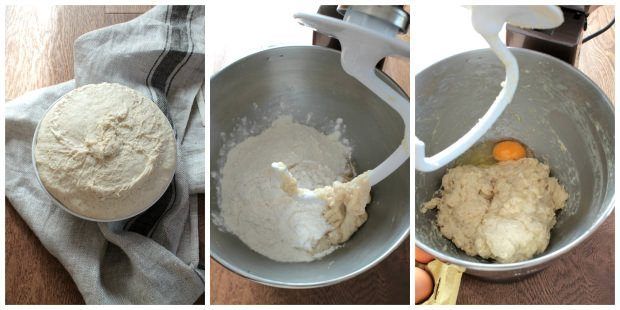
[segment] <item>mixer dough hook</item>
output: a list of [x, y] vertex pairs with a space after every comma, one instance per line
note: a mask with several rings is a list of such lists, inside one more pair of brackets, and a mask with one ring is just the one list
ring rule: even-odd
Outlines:
[[343, 20], [316, 14], [298, 13], [294, 15], [301, 23], [338, 39], [342, 47], [341, 62], [344, 71], [358, 80], [382, 99], [401, 116], [405, 125], [404, 138], [396, 150], [385, 160], [370, 172], [370, 184], [373, 186], [388, 176], [404, 163], [409, 157], [410, 104], [408, 100], [380, 79], [375, 73], [375, 66], [382, 59], [388, 56], [401, 56], [409, 59], [410, 48], [408, 43], [398, 39], [395, 36], [401, 28], [394, 24], [382, 19], [363, 13], [367, 9], [373, 9], [369, 6], [361, 6], [358, 10], [353, 6], [347, 10]]
[[503, 6], [471, 6], [467, 7], [472, 11], [472, 23], [476, 31], [480, 33], [488, 43], [491, 48], [506, 67], [506, 78], [504, 87], [487, 111], [471, 129], [455, 142], [443, 150], [430, 157], [426, 157], [425, 143], [414, 136], [416, 166], [417, 170], [427, 172], [436, 170], [448, 164], [466, 151], [488, 131], [511, 101], [516, 89], [519, 78], [517, 61], [507, 47], [503, 44], [498, 35], [501, 28], [506, 22], [519, 27], [545, 29], [557, 27], [563, 22], [563, 15], [559, 7], [551, 5], [531, 6]]

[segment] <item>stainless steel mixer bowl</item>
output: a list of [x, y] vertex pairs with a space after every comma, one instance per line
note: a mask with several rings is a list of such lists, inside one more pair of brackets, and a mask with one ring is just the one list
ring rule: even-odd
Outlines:
[[[417, 246], [442, 260], [465, 267], [468, 273], [488, 279], [501, 280], [515, 279], [540, 270], [587, 238], [612, 212], [614, 205], [614, 109], [610, 101], [598, 87], [582, 73], [566, 63], [541, 53], [523, 49], [511, 49], [519, 62], [520, 78], [519, 85], [513, 100], [493, 127], [481, 140], [512, 138], [522, 141], [534, 151], [535, 156], [550, 166], [552, 175], [558, 178], [570, 195], [566, 207], [557, 214], [557, 223], [551, 232], [550, 242], [545, 252], [527, 261], [509, 264], [492, 263], [481, 258], [468, 256], [440, 234], [435, 223], [436, 211], [420, 212], [421, 205], [430, 199], [439, 187], [446, 168], [430, 173], [416, 172], [415, 197], [415, 238]], [[443, 60], [416, 75], [416, 136], [426, 142], [429, 154], [435, 154], [456, 140], [469, 130], [488, 108], [499, 92], [504, 78], [504, 68], [491, 50], [486, 49], [467, 52]]]
[[[403, 137], [404, 125], [397, 113], [359, 82], [344, 72], [340, 63], [340, 53], [326, 48], [307, 46], [275, 48], [257, 53], [240, 60], [224, 69], [211, 79], [211, 114], [210, 121], [211, 171], [217, 172], [224, 164], [229, 136], [222, 140], [221, 132], [228, 134], [234, 131], [235, 124], [245, 121], [256, 124], [255, 135], [269, 126], [283, 108], [282, 103], [289, 105], [285, 113], [291, 114], [296, 121], [319, 129], [328, 127], [336, 118], [342, 118], [346, 128], [345, 137], [351, 141], [353, 148], [352, 157], [358, 172], [373, 168], [385, 159], [400, 143]], [[372, 202], [367, 206], [368, 220], [342, 248], [319, 260], [308, 263], [282, 263], [271, 260], [253, 251], [231, 233], [221, 231], [212, 221], [210, 226], [211, 256], [227, 268], [243, 276], [262, 283], [280, 287], [303, 288], [330, 285], [355, 276], [370, 268], [386, 257], [405, 239], [409, 232], [409, 161], [393, 174], [372, 188]], [[211, 213], [217, 217], [219, 210], [217, 195], [217, 179], [211, 177]], [[395, 84], [378, 71], [377, 74], [395, 88]]]

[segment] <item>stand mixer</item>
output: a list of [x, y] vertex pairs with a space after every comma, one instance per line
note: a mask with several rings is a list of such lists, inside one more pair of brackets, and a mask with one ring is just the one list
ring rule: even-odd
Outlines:
[[588, 19], [591, 14], [601, 6], [597, 5], [562, 5], [560, 7], [564, 16], [564, 23], [556, 28], [550, 29], [526, 29], [517, 27], [509, 24], [506, 28], [506, 44], [511, 47], [520, 47], [538, 51], [548, 54], [565, 61], [577, 67], [580, 52], [582, 44], [602, 33], [614, 23], [614, 20], [594, 34], [584, 38], [584, 33], [588, 26]]
[[293, 15], [301, 23], [318, 31], [338, 39], [342, 48], [341, 63], [344, 70], [367, 87], [384, 101], [400, 115], [405, 125], [404, 137], [399, 147], [385, 160], [370, 172], [370, 184], [373, 186], [391, 174], [409, 158], [409, 143], [410, 111], [408, 99], [402, 96], [375, 74], [375, 65], [387, 56], [398, 56], [409, 58], [409, 44], [395, 37], [398, 32], [406, 28], [398, 24], [408, 24], [408, 15], [390, 6], [350, 6], [348, 7], [339, 7], [341, 11], [345, 12], [343, 20], [315, 14], [300, 13]]
[[[403, 102], [398, 109], [409, 121], [407, 94], [383, 72], [374, 68], [375, 63], [368, 64], [368, 73], [358, 79], [343, 69], [341, 52], [323, 47], [303, 45], [273, 48], [250, 55], [224, 68], [211, 79], [211, 167], [216, 173], [211, 183], [212, 194], [218, 191], [217, 169], [222, 168], [230, 145], [244, 139], [244, 133], [235, 136], [237, 125], [244, 120], [248, 122], [241, 126], [259, 132], [268, 126], [274, 115], [287, 114], [300, 123], [328, 132], [335, 127], [333, 121], [342, 117], [346, 123], [346, 139], [353, 142], [355, 166], [362, 171], [381, 171], [377, 167], [398, 149], [397, 156], [403, 164], [396, 171], [373, 175], [372, 199], [366, 207], [368, 218], [364, 224], [346, 244], [325, 259], [285, 264], [270, 259], [252, 250], [233, 235], [218, 228], [217, 215], [222, 210], [216, 194], [211, 196], [211, 213], [213, 217], [211, 228], [211, 254], [213, 258], [231, 270], [256, 281], [274, 286], [304, 288], [330, 285], [353, 277], [371, 268], [387, 257], [409, 236], [410, 222], [410, 170], [406, 147], [408, 139], [403, 139], [406, 125], [401, 114], [383, 100]], [[384, 100], [359, 80], [365, 79], [386, 84], [389, 89]], [[398, 55], [409, 55], [409, 44], [397, 41]], [[376, 31], [352, 25], [377, 37], [382, 35]], [[354, 55], [356, 51], [351, 49], [349, 55]], [[384, 56], [375, 54], [376, 60]]]
[[424, 143], [415, 136], [414, 140], [416, 159], [416, 169], [427, 172], [436, 170], [444, 166], [465, 152], [489, 130], [510, 102], [517, 88], [519, 78], [518, 65], [515, 58], [499, 38], [498, 34], [502, 27], [506, 23], [526, 28], [546, 29], [556, 27], [563, 22], [563, 17], [560, 9], [556, 6], [469, 6], [472, 13], [472, 23], [475, 30], [482, 35], [498, 58], [502, 61], [506, 69], [506, 76], [503, 88], [487, 111], [469, 131], [454, 143], [431, 157], [426, 157], [426, 148]]
[[[468, 274], [495, 281], [513, 281], [541, 270], [576, 246], [595, 231], [612, 212], [614, 201], [614, 161], [613, 144], [614, 118], [613, 105], [597, 85], [581, 72], [565, 62], [545, 54], [527, 49], [515, 48], [508, 51], [518, 62], [520, 73], [518, 86], [511, 101], [479, 140], [498, 141], [508, 138], [523, 141], [535, 152], [535, 156], [550, 167], [552, 176], [556, 177], [570, 195], [565, 209], [557, 214], [548, 245], [542, 253], [530, 259], [515, 263], [499, 263], [468, 255], [439, 233], [435, 220], [437, 213], [421, 213], [422, 204], [434, 197], [448, 168], [449, 160], [427, 170], [416, 169], [415, 184], [415, 246], [441, 261], [463, 267]], [[416, 75], [416, 107], [415, 134], [424, 142], [429, 154], [437, 154], [453, 144], [481, 122], [480, 118], [489, 108], [489, 102], [497, 102], [498, 84], [504, 79], [507, 71], [494, 52], [488, 49], [480, 49], [454, 55], [437, 62]], [[557, 18], [563, 16], [557, 7], [533, 7], [553, 12]], [[506, 18], [510, 25], [515, 19]], [[516, 16], [526, 16], [527, 11]], [[474, 12], [481, 7], [473, 7]]]

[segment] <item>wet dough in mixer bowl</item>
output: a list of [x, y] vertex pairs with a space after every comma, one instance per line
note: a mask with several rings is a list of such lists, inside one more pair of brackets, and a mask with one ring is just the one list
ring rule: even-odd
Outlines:
[[533, 158], [524, 158], [519, 160], [502, 162], [489, 166], [474, 166], [470, 165], [458, 166], [449, 170], [442, 180], [442, 189], [438, 196], [423, 204], [422, 212], [438, 208], [437, 223], [442, 234], [470, 256], [478, 255], [486, 259], [492, 259], [500, 263], [508, 263], [526, 260], [544, 251], [549, 243], [550, 231], [556, 222], [555, 211], [563, 208], [568, 197], [567, 193], [554, 177], [549, 177], [549, 167]]

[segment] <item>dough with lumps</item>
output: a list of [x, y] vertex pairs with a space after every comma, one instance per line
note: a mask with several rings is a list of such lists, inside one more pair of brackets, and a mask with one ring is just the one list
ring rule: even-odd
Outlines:
[[442, 179], [442, 188], [438, 196], [423, 204], [422, 209], [423, 213], [431, 209], [438, 209], [437, 224], [442, 234], [470, 256], [477, 256], [503, 263], [509, 263], [523, 261], [543, 252], [548, 246], [551, 228], [556, 224], [555, 212], [563, 208], [568, 197], [567, 193], [555, 178], [549, 176], [550, 168], [532, 157], [518, 160], [501, 162], [490, 166], [477, 166], [465, 165], [449, 169]]
[[59, 99], [46, 114], [40, 124], [37, 134], [34, 152], [36, 165], [41, 181], [50, 194], [66, 207], [78, 214], [97, 220], [108, 220], [124, 218], [143, 210], [154, 203], [168, 187], [176, 166], [176, 144], [172, 128], [166, 117], [154, 102], [132, 89], [119, 84], [102, 83], [86, 85], [71, 91]]
[[319, 197], [328, 203], [322, 215], [333, 228], [326, 236], [330, 244], [335, 245], [341, 244], [347, 241], [359, 228], [367, 220], [368, 215], [365, 209], [371, 199], [370, 192], [369, 171], [367, 171], [348, 182], [344, 183], [336, 181], [333, 185], [313, 190]]

